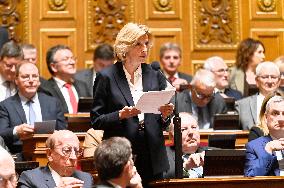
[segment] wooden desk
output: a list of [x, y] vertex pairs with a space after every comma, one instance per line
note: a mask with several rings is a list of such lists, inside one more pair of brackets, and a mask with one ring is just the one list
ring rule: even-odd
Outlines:
[[91, 127], [90, 113], [79, 113], [77, 114], [64, 114], [65, 117], [68, 124], [68, 125], [67, 129], [70, 130], [74, 132], [87, 132]]
[[[47, 164], [46, 149], [46, 143], [45, 145], [46, 139], [51, 135], [49, 134], [36, 134], [31, 138], [23, 141], [23, 152], [25, 159], [31, 161], [35, 161], [39, 162], [39, 166], [43, 166]], [[85, 136], [85, 134], [87, 133], [75, 133], [78, 137], [80, 141], [81, 146], [84, 140]]]
[[245, 131], [239, 130], [241, 131], [201, 131], [200, 134], [200, 142], [203, 144], [208, 144], [208, 135], [222, 135], [236, 134], [236, 145], [235, 143], [236, 149], [241, 149], [245, 148], [245, 144], [248, 142], [248, 135], [249, 131]]
[[153, 183], [151, 187], [160, 188], [279, 188], [284, 187], [284, 177], [276, 176], [267, 176], [265, 177], [251, 177], [253, 178], [246, 177], [242, 177], [214, 178], [207, 178], [191, 179], [187, 178], [181, 179], [172, 179], [157, 181]]

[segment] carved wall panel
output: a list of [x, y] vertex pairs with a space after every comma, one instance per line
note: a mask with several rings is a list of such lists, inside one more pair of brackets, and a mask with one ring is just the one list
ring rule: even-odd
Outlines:
[[273, 19], [283, 19], [283, 1], [281, 0], [250, 0], [250, 4], [251, 14], [252, 19], [268, 19], [266, 18]]
[[182, 4], [181, 0], [146, 0], [146, 19], [177, 19], [181, 20], [182, 18], [182, 7], [181, 9]]
[[194, 46], [194, 50], [201, 49], [235, 49], [240, 39], [239, 22], [238, 0], [193, 0], [193, 26]]
[[58, 44], [64, 44], [70, 47], [73, 52], [74, 56], [77, 56], [77, 52], [76, 29], [74, 28], [56, 28], [52, 29], [40, 29], [39, 58], [41, 63], [39, 65], [41, 71], [41, 75], [45, 75], [43, 76], [49, 79], [50, 75], [48, 71], [45, 59], [47, 50], [51, 47]]
[[113, 1], [105, 0], [87, 0], [87, 9], [86, 13], [87, 27], [87, 46], [85, 47], [85, 51], [89, 50], [93, 50], [98, 44], [104, 43], [108, 43], [112, 44], [115, 40], [115, 38], [120, 29], [127, 23], [134, 20], [134, 0], [117, 0]]
[[18, 1], [16, 0], [1, 0], [0, 3], [0, 25], [1, 27], [5, 27], [9, 29], [9, 34], [10, 34], [9, 38], [13, 38], [13, 39], [18, 41], [19, 40], [16, 36], [15, 29], [16, 31], [16, 26], [18, 26], [20, 22], [20, 18], [21, 20], [19, 9], [17, 5], [18, 5]]
[[[149, 62], [155, 61], [159, 61], [159, 50], [161, 45], [166, 42], [174, 42], [180, 44], [182, 44], [182, 42], [181, 29], [179, 28], [157, 28], [152, 28], [150, 29], [153, 36], [153, 46], [150, 51]], [[181, 46], [182, 49], [182, 45]]]
[[50, 18], [57, 19], [75, 19], [76, 15], [76, 0], [41, 0], [40, 3], [40, 19], [52, 19]]
[[252, 37], [258, 39], [262, 41], [265, 47], [265, 60], [270, 61], [272, 61], [277, 58], [280, 54], [283, 55], [284, 53], [283, 40], [284, 42], [284, 29], [280, 30], [270, 29], [253, 29], [252, 32]]

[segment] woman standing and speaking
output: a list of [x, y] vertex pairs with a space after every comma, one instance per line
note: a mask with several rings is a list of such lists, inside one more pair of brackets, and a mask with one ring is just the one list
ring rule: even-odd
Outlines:
[[166, 80], [159, 72], [152, 69], [146, 62], [149, 50], [152, 44], [152, 36], [149, 31], [149, 28], [143, 25], [132, 23], [128, 23], [121, 29], [116, 38], [114, 46], [114, 50], [117, 61], [114, 65], [101, 71], [97, 75], [94, 85], [93, 92], [94, 100], [93, 107], [91, 111], [91, 122], [94, 128], [104, 130], [104, 139], [114, 136], [122, 136], [128, 138], [132, 144], [133, 150], [133, 154], [137, 156], [135, 162], [138, 172], [141, 176], [144, 187], [151, 181], [157, 179], [162, 178], [162, 172], [169, 168], [166, 151], [164, 144], [163, 129], [171, 122], [169, 117], [173, 111], [173, 104], [165, 104], [159, 108], [160, 114], [142, 113], [134, 107], [142, 92], [164, 90], [166, 86]]

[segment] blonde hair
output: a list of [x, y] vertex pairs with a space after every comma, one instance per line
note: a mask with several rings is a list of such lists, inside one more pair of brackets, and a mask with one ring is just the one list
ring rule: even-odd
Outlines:
[[148, 36], [149, 40], [148, 50], [149, 50], [151, 46], [152, 36], [150, 32], [148, 27], [144, 25], [133, 23], [127, 23], [119, 32], [116, 38], [114, 45], [114, 54], [118, 61], [124, 61], [126, 57], [126, 54], [132, 46], [134, 46], [140, 37], [146, 35]]

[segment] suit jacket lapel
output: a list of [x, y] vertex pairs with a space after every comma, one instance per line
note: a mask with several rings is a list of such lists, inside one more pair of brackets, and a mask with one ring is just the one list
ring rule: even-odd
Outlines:
[[254, 124], [258, 123], [257, 122], [257, 116], [256, 118], [257, 114], [257, 95], [253, 95], [250, 99], [250, 108], [253, 119]]
[[153, 75], [151, 75], [151, 70], [150, 72], [147, 66], [146, 68], [146, 64], [141, 64], [142, 72], [142, 79], [143, 91], [145, 92], [150, 91], [152, 87], [151, 87], [152, 85]]
[[121, 62], [117, 62], [115, 65], [115, 72], [113, 74], [118, 87], [120, 90], [122, 94], [126, 100], [129, 106], [134, 106], [134, 104], [130, 89], [124, 72], [123, 67]]
[[43, 170], [43, 176], [45, 177], [43, 177], [45, 181], [45, 185], [48, 187], [56, 187], [56, 185], [51, 173], [51, 172], [48, 166], [46, 166]]
[[22, 122], [27, 123], [26, 116], [24, 110], [22, 106], [21, 100], [18, 93], [13, 97], [13, 101], [14, 105], [13, 105], [15, 108], [15, 110], [18, 114]]

